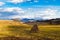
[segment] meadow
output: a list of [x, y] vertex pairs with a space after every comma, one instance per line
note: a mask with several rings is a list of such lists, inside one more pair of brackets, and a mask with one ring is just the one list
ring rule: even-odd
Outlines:
[[0, 38], [7, 37], [18, 37], [23, 39], [21, 40], [29, 40], [27, 39], [32, 40], [60, 40], [60, 25], [40, 25], [42, 24], [38, 25], [39, 31], [36, 33], [31, 33], [30, 31], [33, 26], [33, 25], [24, 24], [23, 22], [18, 22], [10, 20], [0, 20]]

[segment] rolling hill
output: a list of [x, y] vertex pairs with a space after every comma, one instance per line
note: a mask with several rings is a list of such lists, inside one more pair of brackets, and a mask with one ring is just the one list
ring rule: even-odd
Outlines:
[[39, 30], [40, 31], [36, 33], [32, 33], [28, 32], [32, 29], [30, 28], [34, 26], [30, 25], [28, 25], [23, 23], [23, 22], [14, 21], [10, 20], [0, 20], [0, 38], [3, 37], [21, 37], [21, 39], [22, 39], [26, 38], [24, 39], [28, 38], [32, 39], [31, 38], [34, 40], [36, 39], [37, 40], [39, 39], [44, 40], [49, 40], [47, 39], [51, 40], [49, 39], [54, 40], [60, 40], [60, 25], [38, 25]]

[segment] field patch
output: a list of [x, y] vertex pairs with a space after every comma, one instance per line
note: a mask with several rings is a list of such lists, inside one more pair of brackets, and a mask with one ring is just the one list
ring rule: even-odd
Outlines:
[[[33, 26], [32, 25], [28, 25], [23, 23], [11, 21], [0, 21], [0, 37], [18, 37], [25, 38], [29, 39], [27, 38], [35, 40], [34, 39], [38, 40], [37, 39], [45, 40], [43, 39], [48, 40], [48, 39], [51, 40], [60, 40], [60, 25], [38, 25], [39, 31], [36, 33], [30, 33], [30, 31]], [[6, 22], [7, 22], [7, 23], [6, 24]]]

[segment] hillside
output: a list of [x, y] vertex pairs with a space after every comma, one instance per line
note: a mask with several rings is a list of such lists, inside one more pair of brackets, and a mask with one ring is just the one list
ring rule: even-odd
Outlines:
[[11, 20], [0, 20], [0, 27], [2, 27], [11, 25], [15, 25], [19, 26], [17, 25], [21, 26], [21, 25], [25, 26], [27, 25], [22, 23], [24, 22], [20, 22]]
[[30, 32], [32, 25], [22, 24], [24, 23], [20, 22], [9, 20], [0, 20], [0, 38], [3, 37], [21, 37], [22, 40], [26, 40], [24, 39], [29, 40], [26, 38], [30, 38], [32, 40], [32, 39], [35, 40], [39, 39], [44, 40], [60, 40], [60, 25], [40, 25], [42, 24], [38, 25], [39, 30], [38, 33], [30, 33]]
[[[23, 28], [24, 27], [28, 27], [30, 25], [24, 24], [21, 22], [10, 20], [0, 20], [0, 37], [5, 36], [9, 36], [11, 33], [11, 35], [13, 34], [9, 31], [14, 30], [15, 30], [16, 27], [16, 31], [18, 29], [21, 27]], [[15, 26], [15, 27], [14, 28], [14, 26]], [[19, 28], [18, 27], [19, 25]]]

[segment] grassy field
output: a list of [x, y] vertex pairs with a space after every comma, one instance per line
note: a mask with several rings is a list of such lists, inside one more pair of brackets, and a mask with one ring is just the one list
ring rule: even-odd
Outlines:
[[38, 25], [39, 31], [36, 33], [30, 33], [30, 31], [32, 27], [32, 25], [23, 24], [22, 22], [17, 22], [10, 20], [0, 20], [0, 37], [19, 37], [26, 38], [30, 38], [34, 40], [60, 40], [60, 25]]

